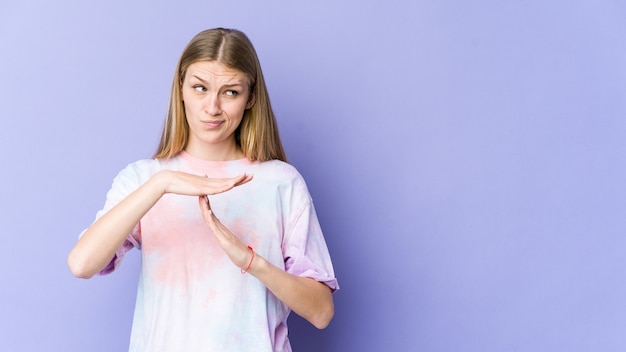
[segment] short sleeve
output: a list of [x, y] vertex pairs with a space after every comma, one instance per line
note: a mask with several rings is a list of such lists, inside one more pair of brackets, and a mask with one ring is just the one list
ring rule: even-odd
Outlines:
[[[131, 164], [121, 171], [118, 174], [114, 179], [111, 188], [107, 194], [105, 203], [103, 208], [97, 212], [94, 222], [105, 214], [121, 201], [134, 191], [144, 182], [144, 176], [142, 171], [145, 167], [149, 160], [144, 161]], [[100, 275], [105, 275], [111, 273], [120, 265], [125, 254], [133, 248], [140, 248], [141, 244], [141, 226], [138, 222], [122, 244], [116, 251], [114, 256], [106, 267], [99, 272]], [[85, 231], [80, 234], [82, 235]]]
[[285, 260], [285, 270], [294, 275], [310, 278], [325, 284], [334, 292], [339, 289], [338, 283], [335, 275], [327, 245], [323, 236], [317, 216], [312, 202], [308, 202], [301, 212], [298, 213], [294, 220], [287, 229], [283, 245], [283, 253]]

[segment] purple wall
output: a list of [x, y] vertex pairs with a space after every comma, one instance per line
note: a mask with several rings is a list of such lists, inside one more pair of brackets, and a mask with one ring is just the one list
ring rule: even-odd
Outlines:
[[570, 351], [626, 351], [626, 142], [626, 7], [619, 1], [525, 1], [521, 2], [467, 1], [327, 1], [305, 2], [265, 1], [167, 1], [108, 1], [0, 2], [0, 133], [2, 254], [0, 258], [0, 344], [2, 351], [125, 351], [129, 336], [140, 257], [135, 250], [114, 275], [85, 281], [72, 278], [64, 262], [79, 232], [93, 220], [116, 173], [129, 162], [150, 156], [156, 146], [175, 63], [185, 43], [199, 30], [220, 25], [247, 31], [259, 53], [290, 160], [308, 180], [343, 289], [336, 296], [336, 317], [328, 329], [319, 332], [297, 317], [291, 317], [291, 338], [296, 351], [424, 351], [433, 352]]

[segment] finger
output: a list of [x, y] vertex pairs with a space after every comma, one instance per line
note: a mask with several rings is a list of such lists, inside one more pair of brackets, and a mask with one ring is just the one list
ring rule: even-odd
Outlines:
[[199, 204], [202, 213], [207, 223], [212, 230], [219, 229], [225, 229], [225, 227], [217, 218], [213, 212], [210, 207], [210, 203], [207, 203], [207, 196], [198, 196]]
[[205, 219], [206, 220], [209, 214], [208, 212], [210, 211], [210, 206], [207, 201], [207, 196], [198, 196], [199, 206], [202, 214]]
[[215, 230], [216, 228], [214, 219], [215, 219], [209, 203], [207, 203], [207, 197], [205, 196], [199, 196], [198, 199], [201, 212], [206, 222], [210, 229]]
[[253, 179], [253, 175], [245, 174], [245, 177], [237, 184], [238, 186], [247, 183]]
[[[222, 182], [222, 186], [216, 186], [212, 191], [212, 192], [206, 194], [206, 201], [209, 205], [209, 209], [210, 207], [210, 202], [208, 196], [210, 194], [216, 194], [225, 192], [235, 187], [236, 185], [237, 179], [242, 175], [235, 177], [230, 179], [230, 181], [231, 182]], [[204, 177], [210, 181], [208, 182], [211, 182], [208, 176], [205, 173]], [[221, 179], [224, 181], [229, 181], [228, 179]], [[216, 180], [218, 179], [213, 179]]]
[[244, 174], [242, 174], [238, 176], [232, 179], [230, 179], [234, 182], [232, 183], [233, 187], [242, 185], [248, 182], [252, 179], [252, 175]]
[[226, 234], [228, 230], [219, 220], [212, 211], [209, 207], [204, 196], [199, 196], [199, 205], [201, 209], [202, 214], [208, 227], [212, 232], [218, 239], [224, 240], [228, 238]]
[[228, 228], [224, 225], [221, 222], [210, 208], [206, 207], [204, 212], [206, 220], [210, 227], [214, 232], [217, 235], [224, 236], [224, 234], [229, 232]]
[[233, 182], [230, 182], [219, 185], [215, 185], [211, 187], [207, 194], [209, 195], [213, 195], [221, 193], [223, 193], [230, 190], [236, 186], [237, 185]]
[[209, 210], [210, 208], [211, 210], [210, 200], [208, 194], [204, 196], [205, 200], [205, 203]]
[[209, 194], [216, 194], [225, 192], [230, 190], [235, 187], [247, 182], [252, 178], [250, 178], [245, 174], [241, 174], [241, 175], [228, 179], [222, 179], [222, 184], [217, 186], [214, 186], [214, 190]]

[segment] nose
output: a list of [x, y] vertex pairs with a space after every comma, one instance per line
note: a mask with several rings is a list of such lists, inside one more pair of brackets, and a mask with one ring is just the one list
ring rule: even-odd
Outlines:
[[209, 94], [206, 98], [204, 111], [209, 115], [214, 116], [221, 114], [221, 110], [219, 97], [216, 95]]

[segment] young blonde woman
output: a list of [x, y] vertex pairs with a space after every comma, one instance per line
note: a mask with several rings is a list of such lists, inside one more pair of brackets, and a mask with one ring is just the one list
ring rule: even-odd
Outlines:
[[332, 293], [338, 289], [329, 253], [306, 185], [300, 174], [286, 161], [257, 55], [249, 39], [241, 31], [219, 28], [201, 32], [192, 39], [181, 55], [173, 81], [168, 114], [158, 149], [153, 159], [134, 162], [118, 174], [96, 219], [81, 235], [68, 257], [68, 265], [75, 276], [83, 278], [110, 273], [118, 267], [125, 253], [134, 247], [141, 249], [142, 264], [129, 351], [255, 351], [291, 351], [287, 333], [287, 318], [292, 310], [319, 328], [327, 327], [334, 314]]

